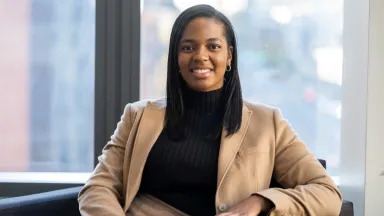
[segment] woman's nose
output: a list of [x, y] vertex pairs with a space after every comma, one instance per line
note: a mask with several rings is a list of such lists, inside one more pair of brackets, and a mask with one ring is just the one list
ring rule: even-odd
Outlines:
[[208, 50], [204, 48], [199, 48], [199, 50], [198, 48], [194, 54], [193, 59], [193, 60], [198, 61], [207, 61], [209, 58]]

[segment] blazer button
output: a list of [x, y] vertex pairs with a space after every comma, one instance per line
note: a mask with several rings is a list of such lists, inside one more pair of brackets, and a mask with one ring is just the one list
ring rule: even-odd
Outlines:
[[224, 212], [227, 208], [226, 204], [222, 203], [219, 205], [219, 210], [223, 212], [223, 210]]

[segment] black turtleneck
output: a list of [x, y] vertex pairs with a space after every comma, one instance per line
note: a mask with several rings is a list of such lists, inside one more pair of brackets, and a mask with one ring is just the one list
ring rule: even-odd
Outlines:
[[190, 215], [197, 215], [202, 216], [207, 215], [211, 216], [215, 215], [215, 197], [217, 182], [217, 171], [221, 132], [222, 125], [223, 107], [221, 101], [222, 89], [209, 92], [197, 92], [190, 89], [184, 89], [184, 97], [186, 110], [185, 133], [185, 139], [180, 141], [171, 140], [164, 129], [153, 146], [150, 152], [144, 168], [141, 185], [139, 191], [143, 193], [147, 193], [156, 197], [168, 204]]

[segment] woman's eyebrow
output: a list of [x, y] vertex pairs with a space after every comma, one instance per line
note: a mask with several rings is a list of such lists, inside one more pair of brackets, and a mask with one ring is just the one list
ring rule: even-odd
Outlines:
[[[182, 43], [194, 43], [197, 41], [193, 39], [187, 39], [189, 38], [185, 39], [184, 39], [179, 42]], [[210, 38], [205, 41], [209, 42], [218, 41], [222, 41], [221, 39], [217, 38]]]
[[217, 38], [210, 38], [206, 41], [210, 42], [219, 41], [223, 41], [221, 39]]
[[192, 39], [184, 39], [179, 42], [181, 43], [193, 43], [196, 41]]

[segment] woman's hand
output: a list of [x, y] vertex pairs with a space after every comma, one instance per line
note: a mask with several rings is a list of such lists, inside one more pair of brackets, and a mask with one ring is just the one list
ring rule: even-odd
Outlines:
[[273, 203], [267, 199], [261, 196], [257, 195], [252, 195], [238, 204], [229, 209], [228, 211], [217, 215], [218, 216], [256, 216], [260, 214], [258, 213], [264, 212], [268, 212], [272, 209], [273, 205]]

